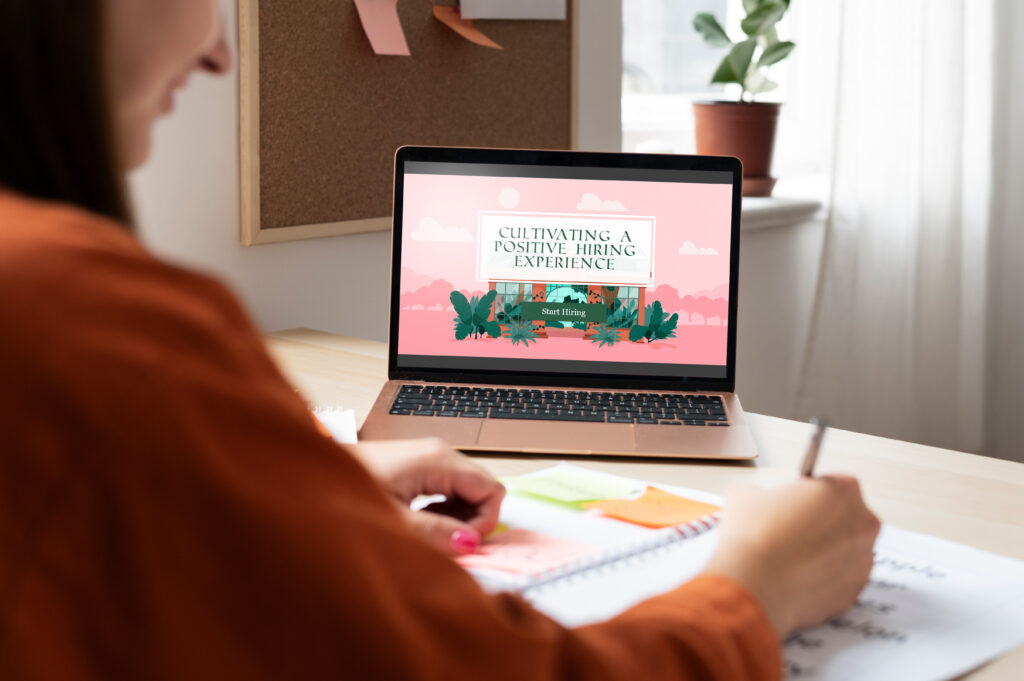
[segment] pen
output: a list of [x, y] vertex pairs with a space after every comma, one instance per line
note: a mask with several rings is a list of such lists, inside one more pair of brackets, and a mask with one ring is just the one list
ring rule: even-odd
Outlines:
[[825, 431], [828, 428], [826, 420], [819, 418], [815, 418], [810, 421], [815, 428], [801, 467], [801, 477], [813, 477], [814, 473], [814, 469], [818, 456]]

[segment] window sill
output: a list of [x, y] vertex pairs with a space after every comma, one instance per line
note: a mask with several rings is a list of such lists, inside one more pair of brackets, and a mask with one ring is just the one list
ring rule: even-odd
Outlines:
[[751, 231], [772, 228], [797, 225], [812, 219], [822, 211], [824, 203], [816, 198], [772, 197], [744, 197], [742, 202], [741, 223], [741, 231]]

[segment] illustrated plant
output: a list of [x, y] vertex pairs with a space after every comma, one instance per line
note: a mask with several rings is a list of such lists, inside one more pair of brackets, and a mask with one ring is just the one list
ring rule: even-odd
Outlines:
[[497, 321], [501, 324], [507, 324], [520, 321], [521, 317], [521, 302], [514, 305], [506, 302], [504, 305], [504, 309], [496, 312], [495, 316]]
[[501, 336], [501, 326], [495, 321], [489, 321], [492, 305], [496, 295], [496, 291], [492, 290], [481, 297], [473, 296], [472, 300], [467, 300], [466, 296], [458, 291], [453, 291], [449, 296], [457, 315], [453, 320], [456, 340], [462, 340], [471, 335], [476, 339], [485, 333], [493, 338]]
[[674, 313], [670, 316], [666, 316], [659, 301], [654, 301], [651, 305], [645, 306], [645, 325], [636, 325], [631, 328], [629, 334], [629, 340], [635, 342], [645, 338], [648, 343], [657, 340], [675, 337], [678, 318], [678, 313]]
[[597, 343], [599, 348], [605, 345], [612, 346], [621, 340], [618, 332], [618, 328], [613, 328], [606, 324], [601, 324], [595, 328], [595, 333], [590, 339], [592, 343]]
[[536, 342], [537, 334], [533, 331], [532, 324], [528, 322], [511, 322], [501, 336], [511, 339], [513, 345], [522, 344], [528, 347], [530, 342]]
[[608, 315], [606, 321], [607, 326], [613, 328], [630, 328], [636, 323], [638, 315], [638, 307], [635, 300], [629, 300], [624, 304], [619, 300], [614, 300], [611, 306], [611, 311]]
[[748, 92], [751, 100], [758, 94], [775, 89], [778, 85], [765, 76], [764, 69], [785, 59], [796, 46], [792, 41], [779, 41], [776, 25], [789, 8], [789, 0], [742, 0], [746, 16], [740, 23], [740, 28], [747, 38], [737, 42], [733, 42], [712, 13], [699, 13], [694, 20], [694, 27], [704, 38], [707, 43], [716, 47], [727, 47], [731, 49], [712, 76], [711, 83], [738, 83], [741, 87], [740, 102]]

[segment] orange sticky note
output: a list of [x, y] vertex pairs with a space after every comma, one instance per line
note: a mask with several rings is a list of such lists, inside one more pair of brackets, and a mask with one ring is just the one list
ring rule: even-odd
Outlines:
[[375, 53], [381, 55], [391, 55], [410, 56], [410, 51], [400, 21], [397, 11], [397, 0], [355, 0], [356, 9], [365, 32]]
[[646, 527], [658, 528], [679, 525], [711, 514], [720, 510], [719, 506], [681, 497], [649, 486], [643, 496], [636, 499], [612, 499], [584, 504], [584, 508], [600, 510], [603, 515]]
[[474, 27], [472, 20], [463, 19], [458, 9], [453, 7], [435, 6], [433, 8], [434, 17], [471, 42], [480, 45], [496, 49], [503, 49], [502, 47]]

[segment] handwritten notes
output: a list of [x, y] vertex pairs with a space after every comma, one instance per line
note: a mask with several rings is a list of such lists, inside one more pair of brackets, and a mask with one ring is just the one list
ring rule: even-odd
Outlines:
[[1024, 564], [929, 537], [886, 527], [876, 547], [876, 558], [870, 581], [851, 609], [819, 626], [790, 635], [783, 646], [788, 679], [830, 681], [834, 679], [867, 678], [880, 681], [939, 680], [957, 676], [1024, 641]]
[[435, 18], [443, 23], [467, 40], [479, 45], [496, 49], [503, 49], [500, 45], [489, 38], [478, 29], [474, 27], [472, 21], [461, 17], [458, 8], [434, 5], [433, 14]]
[[553, 537], [521, 528], [513, 528], [489, 535], [475, 553], [457, 558], [457, 562], [467, 568], [479, 568], [509, 572], [523, 575], [540, 573], [550, 569], [561, 567], [587, 555], [594, 553], [595, 549], [589, 546]]
[[365, 33], [375, 53], [381, 55], [389, 55], [410, 56], [410, 51], [400, 21], [397, 11], [397, 0], [355, 0], [356, 8]]
[[573, 466], [561, 465], [545, 470], [540, 473], [508, 478], [502, 480], [508, 490], [517, 494], [524, 494], [547, 501], [578, 509], [586, 502], [626, 497], [636, 494], [643, 486], [632, 480], [604, 474]]
[[650, 486], [641, 497], [634, 499], [612, 499], [584, 504], [584, 508], [600, 510], [603, 515], [639, 525], [656, 528], [673, 526], [688, 522], [719, 511], [720, 506], [701, 502], [672, 494]]

